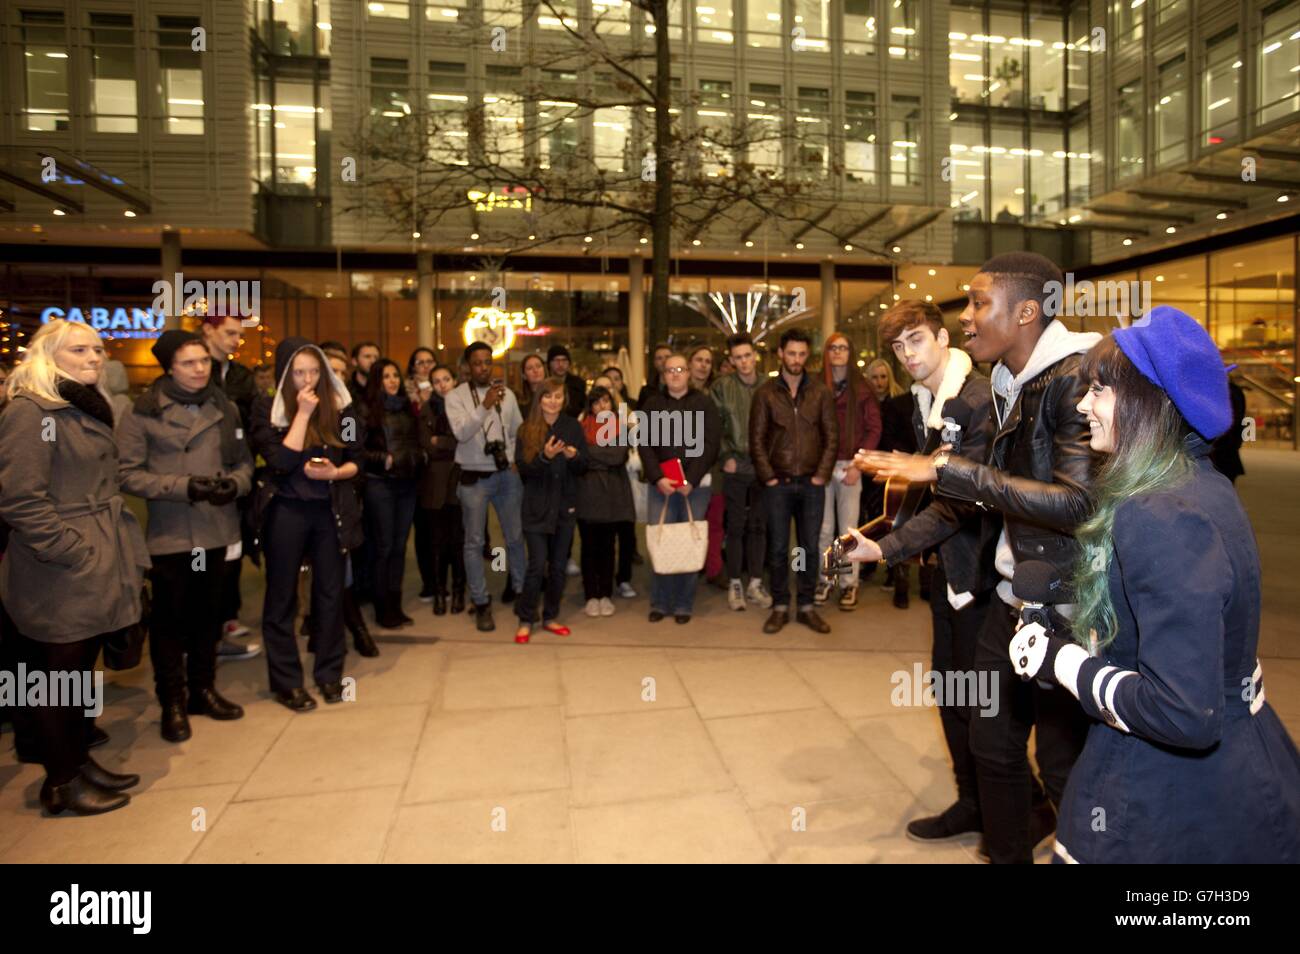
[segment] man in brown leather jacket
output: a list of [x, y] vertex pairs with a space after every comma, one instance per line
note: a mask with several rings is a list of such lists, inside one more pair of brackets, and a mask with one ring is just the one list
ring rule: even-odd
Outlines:
[[[757, 478], [763, 482], [768, 529], [768, 564], [773, 607], [763, 632], [776, 633], [789, 621], [789, 572], [792, 567], [798, 575], [796, 620], [819, 633], [828, 633], [831, 627], [815, 612], [814, 599], [819, 566], [817, 546], [825, 499], [825, 486], [833, 471], [838, 442], [838, 434], [834, 396], [824, 383], [803, 369], [812, 350], [808, 334], [800, 329], [790, 329], [782, 333], [778, 353], [781, 363], [780, 373], [759, 387], [754, 395], [749, 424], [749, 445]], [[794, 517], [798, 546], [793, 556], [788, 552], [790, 520]]]

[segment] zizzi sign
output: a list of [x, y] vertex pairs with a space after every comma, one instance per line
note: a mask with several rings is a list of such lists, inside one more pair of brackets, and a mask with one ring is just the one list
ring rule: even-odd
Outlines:
[[41, 310], [40, 319], [42, 324], [58, 318], [84, 323], [97, 330], [104, 333], [104, 337], [116, 339], [158, 337], [164, 329], [166, 317], [161, 309], [143, 309], [136, 307], [95, 307], [84, 309], [75, 307], [67, 309], [52, 306]]

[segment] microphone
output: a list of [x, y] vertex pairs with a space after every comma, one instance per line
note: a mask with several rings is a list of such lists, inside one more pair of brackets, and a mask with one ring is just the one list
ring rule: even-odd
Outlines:
[[[1027, 561], [1016, 565], [1013, 575], [1012, 586], [1013, 594], [1023, 603], [1020, 613], [1020, 628], [1037, 623], [1043, 630], [1044, 641], [1054, 633], [1048, 606], [1065, 601], [1065, 588], [1055, 569], [1048, 563], [1041, 561]], [[1039, 679], [1039, 684], [1046, 689], [1051, 685]], [[1029, 676], [1021, 676], [1026, 682]], [[1034, 637], [1029, 640], [1032, 647]]]

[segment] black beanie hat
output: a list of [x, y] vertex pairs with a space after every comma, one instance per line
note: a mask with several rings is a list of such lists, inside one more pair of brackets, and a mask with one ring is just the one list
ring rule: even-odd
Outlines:
[[192, 332], [173, 329], [162, 333], [151, 350], [164, 372], [169, 373], [172, 365], [175, 353], [182, 347], [190, 343], [203, 343], [202, 337]]
[[571, 360], [571, 356], [567, 348], [563, 345], [559, 344], [555, 344], [548, 349], [547, 358], [548, 364], [557, 357], [563, 357]]

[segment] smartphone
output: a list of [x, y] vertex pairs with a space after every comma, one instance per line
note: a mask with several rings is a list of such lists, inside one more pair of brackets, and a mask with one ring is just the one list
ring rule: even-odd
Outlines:
[[320, 466], [326, 465], [330, 462], [326, 457], [313, 457], [309, 458], [309, 463], [313, 465]]

